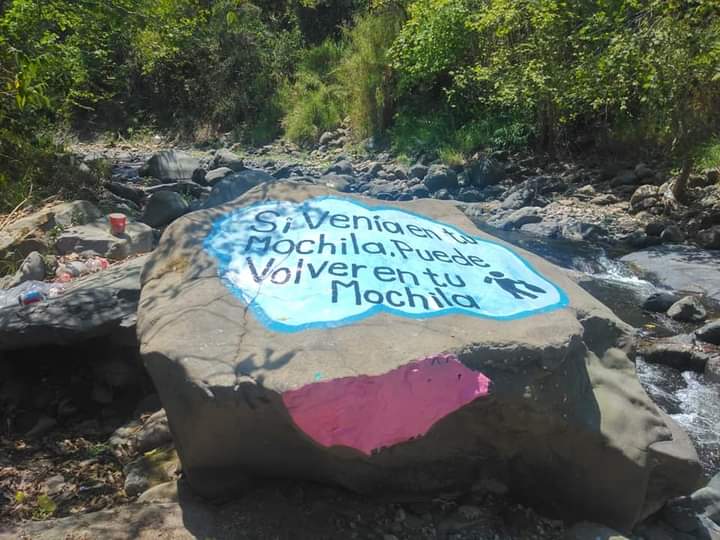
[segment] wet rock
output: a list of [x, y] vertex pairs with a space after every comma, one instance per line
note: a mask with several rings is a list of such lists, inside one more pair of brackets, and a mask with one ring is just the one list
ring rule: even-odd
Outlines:
[[628, 264], [645, 277], [663, 288], [700, 294], [720, 302], [720, 258], [711, 252], [685, 245], [664, 245], [639, 251], [623, 256], [620, 260]]
[[598, 240], [599, 238], [607, 236], [607, 231], [596, 225], [591, 223], [587, 223], [573, 220], [570, 220], [562, 225], [561, 236], [567, 240], [576, 241]]
[[128, 222], [124, 234], [116, 236], [111, 233], [108, 220], [104, 218], [97, 221], [83, 225], [75, 226], [67, 229], [58, 236], [55, 242], [55, 250], [60, 255], [72, 253], [78, 253], [90, 250], [103, 257], [116, 260], [121, 260], [135, 254], [146, 253], [152, 250], [154, 246], [154, 235], [151, 227], [143, 223], [132, 221]]
[[[143, 357], [165, 406], [189, 484], [207, 497], [244, 490], [248, 476], [309, 477], [363, 492], [427, 491], [470, 489], [480, 471], [504, 483], [512, 491], [573, 518], [595, 520], [626, 530], [660, 507], [670, 497], [696, 489], [700, 471], [690, 442], [677, 436], [644, 391], [626, 354], [614, 346], [630, 329], [556, 267], [530, 253], [507, 246], [564, 291], [569, 304], [513, 322], [456, 313], [421, 319], [375, 309], [350, 323], [333, 324], [335, 312], [293, 303], [290, 289], [275, 298], [270, 278], [262, 293], [248, 296], [264, 313], [254, 311], [221, 280], [222, 269], [205, 240], [212, 225], [232, 212], [242, 217], [249, 205], [311, 200], [336, 193], [325, 187], [282, 182], [256, 188], [225, 206], [186, 215], [169, 226], [144, 275], [138, 330]], [[356, 397], [348, 381], [382, 380], [433, 360], [452, 367], [452, 384], [442, 385], [443, 396], [453, 395], [452, 385], [491, 378], [490, 400], [478, 395], [450, 415], [429, 416], [431, 391], [446, 367], [416, 379], [427, 391], [413, 393], [422, 401], [401, 419], [386, 408], [394, 405], [383, 396]], [[381, 203], [436, 220], [436, 229], [450, 225], [473, 237], [505, 246], [499, 239], [481, 232], [451, 203], [420, 199], [406, 203]], [[319, 424], [305, 421], [304, 411], [358, 411], [318, 417]], [[330, 324], [285, 331], [288, 326], [312, 317]], [[417, 421], [435, 420], [431, 430], [410, 428]], [[185, 260], [184, 267], [168, 268], [167, 260]], [[323, 406], [313, 407], [314, 397], [316, 390]], [[362, 199], [371, 209], [378, 201]], [[402, 270], [412, 270], [410, 256]], [[340, 198], [343, 206], [356, 197]], [[268, 304], [278, 298], [277, 310]]]
[[205, 183], [211, 186], [213, 186], [228, 175], [233, 174], [233, 170], [228, 167], [218, 167], [220, 168], [213, 169], [207, 172], [204, 178]]
[[670, 317], [676, 320], [684, 322], [701, 322], [706, 319], [707, 314], [706, 309], [699, 300], [699, 299], [693, 296], [686, 296], [674, 304], [668, 309], [667, 314]]
[[647, 224], [645, 228], [645, 232], [648, 236], [652, 236], [659, 237], [665, 229], [668, 226], [666, 222], [662, 221], [652, 221]]
[[456, 173], [444, 165], [432, 165], [429, 169], [423, 180], [425, 187], [431, 192], [435, 192], [442, 189], [454, 188], [458, 186], [458, 181]]
[[206, 209], [223, 204], [232, 200], [240, 196], [250, 189], [261, 184], [275, 181], [274, 177], [262, 170], [251, 169], [247, 169], [224, 178], [214, 186], [204, 205]]
[[644, 301], [642, 306], [645, 310], [658, 313], [665, 313], [674, 304], [682, 298], [680, 296], [670, 292], [658, 292], [652, 294]]
[[150, 176], [164, 181], [171, 180], [188, 180], [192, 178], [193, 173], [200, 165], [199, 160], [186, 152], [175, 150], [163, 150], [153, 155], [146, 163], [140, 171], [141, 176]]
[[599, 206], [605, 206], [617, 203], [619, 200], [615, 195], [611, 194], [604, 194], [597, 196], [590, 200], [590, 203]]
[[521, 227], [523, 232], [546, 238], [557, 238], [561, 237], [562, 227], [558, 222], [548, 221], [542, 221], [542, 222], [526, 224]]
[[490, 158], [483, 158], [470, 165], [468, 172], [470, 181], [472, 184], [481, 188], [496, 184], [505, 178], [505, 169], [497, 160]]
[[233, 152], [227, 149], [219, 149], [215, 154], [211, 163], [211, 169], [224, 168], [228, 168], [235, 172], [243, 171], [245, 168], [242, 158]]
[[140, 273], [147, 258], [140, 257], [115, 265], [104, 271], [81, 278], [69, 284], [61, 296], [27, 306], [12, 306], [0, 309], [0, 350], [11, 350], [50, 344], [64, 345], [84, 341], [97, 336], [111, 336], [124, 331], [123, 326], [127, 321], [134, 326], [135, 317], [140, 290]]
[[165, 226], [184, 214], [188, 211], [189, 206], [185, 199], [178, 193], [171, 191], [160, 191], [151, 195], [144, 209], [142, 216], [142, 221], [150, 226], [154, 228], [160, 228]]
[[646, 362], [665, 365], [681, 371], [693, 371], [702, 373], [710, 356], [694, 344], [689, 336], [677, 336], [670, 338], [659, 339], [646, 343], [641, 343], [638, 347], [637, 353], [644, 358]]
[[716, 383], [720, 383], [720, 354], [715, 354], [710, 357], [706, 363], [704, 373], [707, 380]]
[[702, 341], [720, 346], [720, 319], [716, 319], [709, 322], [702, 327], [695, 331], [696, 337]]

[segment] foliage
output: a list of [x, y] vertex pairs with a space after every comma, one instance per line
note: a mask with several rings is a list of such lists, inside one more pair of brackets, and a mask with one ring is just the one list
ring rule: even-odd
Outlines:
[[357, 18], [354, 26], [345, 31], [348, 47], [339, 67], [339, 79], [345, 90], [348, 112], [355, 135], [359, 138], [367, 137], [381, 133], [390, 125], [395, 108], [395, 79], [387, 55], [390, 47], [401, 26], [404, 15], [397, 7], [391, 6], [364, 15]]
[[710, 140], [699, 146], [695, 158], [698, 166], [703, 169], [720, 169], [720, 137], [714, 135]]
[[286, 137], [299, 144], [311, 144], [317, 142], [322, 133], [335, 128], [340, 124], [344, 110], [341, 87], [335, 80], [335, 74], [344, 50], [344, 43], [328, 39], [317, 46], [307, 49], [302, 57], [293, 83], [285, 82], [281, 91], [281, 103], [285, 113], [283, 124]]
[[628, 122], [643, 122], [648, 128], [647, 139], [677, 146], [717, 122], [720, 66], [720, 7], [712, 0], [673, 1], [659, 0], [616, 0], [609, 2], [548, 0], [418, 0], [409, 5], [410, 18], [392, 48], [393, 64], [399, 74], [405, 98], [412, 101], [412, 94], [441, 93], [449, 105], [472, 117], [507, 115], [532, 117], [537, 142], [549, 147], [563, 141], [579, 130], [600, 127], [609, 131]]

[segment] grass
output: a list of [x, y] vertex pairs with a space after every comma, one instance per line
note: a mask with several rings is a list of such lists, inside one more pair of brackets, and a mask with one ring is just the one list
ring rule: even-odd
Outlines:
[[720, 168], [720, 136], [714, 136], [709, 141], [699, 147], [696, 156], [696, 164], [699, 169], [713, 169]]
[[516, 148], [528, 145], [532, 136], [532, 130], [529, 125], [512, 116], [498, 115], [489, 115], [482, 120], [459, 121], [450, 110], [426, 114], [421, 113], [414, 109], [401, 110], [396, 116], [394, 125], [390, 130], [390, 144], [395, 153], [410, 156], [416, 156], [422, 153], [435, 155], [448, 165], [463, 165], [476, 151], [488, 148]]

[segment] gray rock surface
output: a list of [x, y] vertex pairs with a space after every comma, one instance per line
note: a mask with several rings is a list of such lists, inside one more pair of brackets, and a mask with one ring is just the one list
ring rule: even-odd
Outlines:
[[81, 200], [59, 203], [46, 206], [39, 210], [9, 224], [0, 231], [0, 258], [23, 258], [33, 251], [46, 252], [49, 246], [47, 236], [49, 232], [84, 224], [103, 217], [103, 213], [90, 202]]
[[628, 263], [658, 285], [667, 288], [679, 291], [703, 294], [720, 302], [720, 258], [715, 253], [690, 246], [674, 245], [670, 246], [659, 246], [631, 253], [621, 258], [622, 261]]
[[142, 217], [143, 222], [155, 228], [159, 228], [167, 225], [188, 211], [189, 206], [185, 199], [178, 193], [171, 191], [159, 191], [151, 195], [144, 209]]
[[152, 228], [143, 223], [132, 221], [128, 223], [124, 234], [117, 236], [111, 233], [107, 219], [102, 219], [83, 225], [75, 226], [67, 229], [58, 236], [55, 242], [55, 248], [58, 254], [78, 253], [88, 250], [93, 251], [101, 256], [116, 260], [122, 260], [134, 254], [145, 253], [151, 251], [154, 245], [154, 237]]
[[252, 169], [247, 169], [224, 178], [214, 186], [208, 198], [205, 202], [205, 208], [211, 208], [223, 204], [241, 196], [250, 189], [259, 185], [270, 182], [275, 181], [274, 177], [264, 171]]
[[434, 192], [443, 189], [453, 188], [458, 186], [458, 181], [456, 173], [443, 165], [432, 165], [423, 179], [424, 184], [430, 192]]
[[332, 174], [325, 174], [320, 178], [318, 182], [340, 192], [348, 192], [353, 181], [353, 177], [348, 175]]
[[574, 525], [565, 532], [565, 540], [630, 540], [626, 536], [611, 528], [596, 523], [582, 522]]
[[695, 336], [702, 341], [716, 345], [720, 345], [720, 319], [716, 319], [709, 322], [702, 327], [695, 331]]
[[233, 173], [233, 170], [228, 167], [218, 167], [207, 172], [204, 178], [205, 183], [211, 186], [213, 186], [218, 182], [227, 176]]
[[213, 157], [212, 164], [212, 168], [226, 167], [235, 172], [239, 172], [245, 169], [244, 163], [241, 157], [227, 149], [219, 149]]
[[642, 304], [643, 309], [653, 312], [660, 313], [664, 313], [676, 302], [681, 299], [681, 297], [673, 293], [661, 291], [651, 294]]
[[668, 310], [667, 315], [676, 320], [684, 322], [700, 322], [704, 321], [707, 315], [706, 309], [702, 304], [699, 299], [693, 296], [687, 296], [675, 302]]
[[489, 158], [483, 158], [472, 164], [469, 170], [469, 177], [471, 182], [475, 185], [481, 188], [496, 184], [502, 180], [505, 176], [504, 167], [496, 160]]
[[50, 344], [64, 345], [83, 341], [93, 337], [111, 335], [123, 336], [129, 331], [133, 334], [140, 288], [140, 274], [147, 256], [143, 256], [115, 265], [104, 271], [81, 278], [71, 283], [61, 296], [26, 306], [12, 306], [0, 309], [0, 350], [10, 350]]
[[199, 167], [200, 163], [198, 159], [186, 152], [177, 150], [163, 150], [153, 155], [147, 162], [141, 171], [141, 175], [154, 177], [164, 181], [183, 180], [187, 180], [191, 179], [195, 170]]
[[37, 251], [33, 251], [27, 255], [14, 275], [0, 281], [0, 288], [11, 288], [31, 280], [40, 281], [44, 280], [46, 271], [45, 262], [41, 254]]
[[690, 335], [681, 335], [668, 338], [654, 340], [646, 343], [642, 342], [638, 347], [637, 353], [650, 363], [665, 365], [681, 371], [694, 371], [702, 374], [711, 355], [695, 344]]
[[[402, 318], [382, 311], [347, 326], [291, 332], [275, 332], [260, 322], [218, 277], [217, 261], [201, 247], [215, 220], [236, 208], [266, 199], [298, 201], [336, 193], [324, 187], [285, 182], [262, 185], [227, 205], [186, 215], [170, 225], [144, 271], [138, 330], [143, 357], [163, 402], [185, 474], [194, 489], [207, 496], [225, 495], [245, 489], [248, 476], [290, 476], [334, 483], [362, 492], [402, 492], [468, 488], [483, 479], [498, 481], [541, 506], [575, 518], [599, 521], [625, 531], [658, 508], [670, 497], [696, 490], [701, 473], [695, 452], [686, 436], [660, 413], [639, 384], [634, 367], [622, 349], [630, 329], [555, 266], [518, 248], [511, 248], [566, 291], [570, 306], [515, 322], [454, 315], [424, 319]], [[282, 396], [318, 382], [380, 376], [418, 359], [434, 358], [439, 353], [453, 354], [466, 369], [479, 370], [493, 381], [488, 399], [477, 399], [441, 419], [424, 435], [366, 455], [350, 447], [318, 445], [293, 422]], [[475, 236], [502, 242], [477, 230], [453, 204], [423, 199], [400, 206], [455, 226]], [[362, 199], [367, 206], [399, 204]], [[331, 402], [323, 410], [337, 410]]]

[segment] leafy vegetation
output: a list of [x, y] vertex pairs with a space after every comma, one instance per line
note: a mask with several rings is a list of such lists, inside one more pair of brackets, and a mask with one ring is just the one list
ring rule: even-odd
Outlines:
[[323, 133], [348, 119], [355, 138], [380, 137], [408, 156], [431, 151], [456, 162], [484, 147], [537, 147], [556, 152], [585, 149], [591, 133], [595, 147], [625, 142], [670, 152], [682, 163], [716, 164], [720, 114], [720, 5], [714, 0], [373, 0], [105, 0], [8, 0], [0, 3], [0, 206], [7, 209], [32, 193], [39, 195], [49, 192], [42, 178], [56, 175], [58, 147], [54, 136], [60, 128], [89, 132], [139, 133], [149, 128], [173, 131], [190, 138], [232, 131], [236, 139], [256, 145], [282, 134], [302, 144], [315, 143]]

